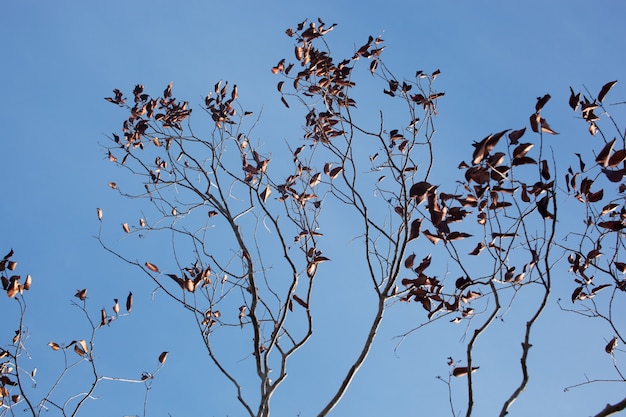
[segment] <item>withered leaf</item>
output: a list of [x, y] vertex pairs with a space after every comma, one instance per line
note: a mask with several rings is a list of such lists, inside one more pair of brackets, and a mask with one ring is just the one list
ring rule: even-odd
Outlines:
[[423, 181], [412, 185], [409, 193], [411, 198], [416, 200], [416, 204], [420, 205], [419, 204], [424, 201], [427, 195], [434, 187], [434, 186], [427, 182]]
[[513, 159], [517, 159], [525, 156], [528, 152], [528, 151], [534, 147], [534, 144], [530, 143], [524, 143], [519, 145], [514, 149], [513, 154]]
[[542, 166], [541, 171], [541, 175], [544, 180], [548, 181], [550, 178], [549, 166], [547, 160], [542, 160], [541, 163]]
[[101, 208], [97, 208], [97, 212], [98, 220], [102, 220], [102, 217], [103, 213]]
[[544, 219], [554, 219], [554, 215], [548, 211], [548, 206], [550, 198], [546, 195], [540, 200], [536, 203], [538, 211]]
[[597, 226], [608, 229], [612, 231], [617, 231], [621, 230], [625, 227], [624, 226], [621, 221], [616, 221], [612, 220], [614, 221], [609, 221], [599, 222]]
[[151, 263], [146, 261], [145, 264], [146, 267], [151, 271], [157, 273], [159, 272], [159, 270], [157, 266]]
[[161, 365], [165, 363], [167, 358], [168, 353], [166, 350], [159, 355], [158, 360]]
[[52, 350], [56, 351], [61, 349], [60, 345], [58, 343], [54, 342], [50, 342], [49, 341], [48, 346], [50, 346]]
[[519, 139], [523, 136], [526, 130], [526, 126], [524, 128], [517, 130], [511, 132], [508, 136], [510, 143], [510, 145], [514, 145], [518, 144]]
[[446, 237], [446, 239], [447, 241], [451, 241], [458, 240], [466, 238], [473, 236], [467, 233], [454, 231], [454, 232], [449, 233]]
[[308, 304], [305, 301], [295, 294], [293, 294], [293, 300], [295, 301], [304, 308], [307, 309], [309, 308]]
[[86, 300], [87, 296], [87, 289], [85, 288], [81, 290], [77, 290], [76, 294], [74, 296], [78, 298], [82, 301]]
[[616, 140], [616, 138], [614, 138], [614, 139], [606, 144], [597, 156], [595, 162], [600, 165], [603, 167], [607, 167], [609, 162], [609, 158]]
[[612, 168], [614, 168], [621, 164], [625, 159], [626, 161], [626, 149], [622, 149], [614, 152], [614, 153], [610, 158], [608, 162], [608, 166]]
[[335, 179], [343, 170], [343, 167], [336, 167], [330, 170], [328, 175], [329, 175], [331, 179]]
[[537, 113], [539, 113], [545, 105], [550, 99], [551, 98], [550, 94], [547, 94], [542, 97], [538, 97], [537, 100], [537, 102], [535, 108]]
[[557, 132], [552, 129], [544, 118], [541, 118], [540, 121], [541, 126], [541, 130], [542, 132], [554, 135], [558, 135], [558, 132]]
[[469, 253], [469, 255], [473, 255], [476, 256], [485, 248], [485, 244], [481, 242], [479, 242], [472, 252]]
[[431, 243], [435, 244], [439, 242], [440, 238], [439, 236], [432, 233], [428, 230], [427, 230], [423, 232], [423, 233]]
[[578, 298], [583, 290], [583, 287], [581, 286], [579, 287], [577, 287], [572, 294], [571, 299], [573, 304]]
[[571, 92], [569, 100], [569, 104], [573, 111], [576, 112], [578, 108], [578, 106], [580, 102], [580, 93], [576, 94], [574, 92], [571, 86], [570, 88], [570, 92]]
[[614, 351], [618, 344], [618, 339], [617, 337], [613, 337], [608, 343], [605, 348], [606, 353], [607, 353], [610, 355], [612, 355]]
[[416, 255], [413, 253], [406, 258], [404, 264], [405, 268], [410, 269], [414, 266], [414, 262]]
[[[453, 376], [458, 377], [464, 376], [468, 374], [470, 371], [468, 367], [455, 367], [452, 372]], [[473, 373], [480, 368], [478, 367], [472, 367], [471, 370], [472, 374]]]
[[129, 292], [129, 293], [126, 300], [126, 310], [129, 314], [131, 312], [132, 308], [133, 300], [133, 296], [132, 292]]
[[421, 228], [422, 219], [416, 219], [411, 222], [410, 231], [410, 232], [408, 240], [409, 241], [413, 240], [419, 237], [420, 232]]
[[591, 292], [592, 295], [594, 295], [598, 292], [604, 289], [613, 286], [610, 284], [603, 284], [593, 288], [593, 290]]
[[264, 203], [266, 202], [272, 191], [270, 185], [268, 184], [265, 189], [260, 195], [260, 197]]
[[128, 223], [123, 223], [122, 225], [123, 229], [126, 233], [130, 233], [130, 229]]
[[602, 103], [606, 95], [609, 91], [617, 82], [617, 80], [606, 83], [603, 87], [602, 87], [600, 92], [598, 95], [598, 100], [601, 104]]

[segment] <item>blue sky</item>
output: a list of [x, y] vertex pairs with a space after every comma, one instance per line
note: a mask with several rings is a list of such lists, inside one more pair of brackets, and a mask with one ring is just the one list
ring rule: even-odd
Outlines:
[[[131, 291], [137, 296], [133, 315], [100, 332], [98, 341], [104, 374], [129, 378], [154, 369], [159, 352], [171, 351], [168, 362], [154, 382], [149, 401], [149, 416], [243, 416], [231, 387], [208, 362], [189, 316], [160, 295], [151, 298], [152, 285], [143, 275], [103, 251], [94, 237], [98, 232], [96, 206], [104, 208], [111, 240], [131, 249], [138, 242], [122, 238], [121, 221], [140, 212], [139, 204], [120, 199], [106, 184], [123, 181], [124, 173], [109, 163], [104, 149], [112, 132], [119, 132], [124, 113], [102, 100], [118, 87], [128, 95], [138, 82], [156, 95], [171, 81], [176, 95], [197, 107], [219, 79], [237, 83], [244, 106], [262, 115], [255, 133], [265, 146], [281, 146], [301, 134], [302, 118], [284, 113], [276, 88], [277, 79], [269, 70], [281, 57], [292, 57], [292, 45], [283, 30], [309, 17], [339, 24], [329, 38], [337, 55], [350, 54], [371, 35], [385, 38], [384, 62], [398, 76], [410, 77], [418, 69], [443, 72], [436, 85], [447, 94], [438, 107], [436, 151], [441, 152], [441, 175], [471, 152], [471, 143], [493, 132], [524, 127], [538, 97], [550, 92], [552, 99], [546, 109], [551, 126], [562, 134], [551, 139], [559, 157], [586, 140], [584, 124], [568, 111], [569, 86], [597, 91], [607, 81], [624, 79], [626, 64], [623, 24], [626, 8], [623, 2], [544, 1], [514, 2], [388, 1], [382, 4], [321, 1], [304, 3], [276, 1], [235, 3], [141, 1], [131, 2], [5, 2], [0, 20], [0, 47], [3, 90], [1, 149], [4, 191], [0, 206], [1, 252], [14, 248], [21, 273], [34, 276], [33, 290], [28, 295], [29, 352], [39, 370], [38, 390], [43, 390], [63, 364], [46, 345], [50, 340], [66, 343], [80, 337], [85, 325], [79, 310], [70, 304], [76, 288], [89, 288], [89, 308], [96, 317], [99, 309]], [[429, 327], [409, 337], [394, 354], [395, 337], [424, 319], [422, 310], [401, 305], [391, 308], [370, 358], [333, 415], [449, 415], [446, 386], [434, 377], [447, 374], [446, 357], [463, 355], [460, 331], [444, 332], [447, 326]], [[563, 388], [590, 378], [614, 378], [610, 357], [601, 351], [612, 332], [594, 321], [576, 319], [557, 310], [556, 298], [569, 296], [571, 280], [568, 276], [555, 287], [563, 293], [554, 296], [538, 330], [531, 360], [538, 374], [509, 415], [588, 415], [623, 397], [623, 384], [595, 384], [564, 393]], [[336, 279], [325, 303], [337, 309], [321, 315], [314, 339], [295, 360], [288, 384], [276, 396], [275, 415], [312, 415], [338, 382], [337, 373], [354, 354], [352, 348], [363, 312], [340, 296], [352, 290], [349, 265], [337, 265]], [[477, 398], [476, 415], [493, 415], [511, 388], [506, 381], [516, 375], [522, 316], [497, 324], [478, 352], [484, 388]], [[142, 415], [144, 390], [141, 385], [105, 383], [98, 399], [85, 408], [86, 415]], [[358, 109], [375, 112], [385, 104], [363, 97]], [[15, 306], [3, 300], [0, 306], [1, 317], [15, 317]], [[610, 94], [620, 102], [625, 96], [624, 85], [619, 82]], [[81, 377], [78, 373], [63, 389], [70, 395]], [[4, 319], [2, 337], [17, 321]], [[157, 247], [141, 247], [139, 254], [157, 252]], [[233, 348], [233, 355], [245, 356], [245, 351]], [[452, 386], [463, 396], [462, 382]], [[572, 156], [560, 168], [576, 163]], [[348, 245], [337, 250], [355, 250]]]

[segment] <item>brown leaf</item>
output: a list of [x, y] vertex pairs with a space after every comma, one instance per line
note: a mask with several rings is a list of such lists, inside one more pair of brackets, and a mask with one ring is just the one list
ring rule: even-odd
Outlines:
[[411, 222], [410, 231], [410, 232], [408, 240], [409, 241], [413, 240], [419, 237], [420, 232], [421, 228], [422, 219], [416, 219]]
[[159, 272], [159, 270], [157, 266], [146, 261], [145, 266], [151, 271], [157, 273]]
[[610, 355], [612, 355], [614, 350], [617, 346], [618, 345], [618, 341], [617, 337], [613, 337], [606, 346], [605, 349], [606, 353], [607, 353]]
[[598, 95], [598, 100], [601, 104], [602, 103], [606, 95], [609, 91], [617, 82], [617, 80], [606, 83], [603, 87], [602, 87], [600, 92]]
[[159, 355], [158, 360], [160, 364], [164, 364], [166, 361], [168, 353], [166, 350]]
[[549, 168], [547, 160], [542, 160], [541, 163], [542, 166], [541, 171], [541, 175], [543, 179], [547, 181], [550, 179], [550, 175]]
[[603, 284], [593, 288], [593, 290], [591, 292], [592, 295], [594, 295], [598, 292], [604, 289], [613, 286], [610, 284]]
[[538, 113], [533, 113], [530, 117], [530, 119], [529, 119], [532, 131], [538, 133], [539, 131], [539, 129], [540, 117]]
[[281, 100], [282, 102], [285, 106], [285, 107], [289, 108], [289, 105], [285, 99], [285, 98], [281, 96]]
[[87, 288], [81, 290], [77, 290], [76, 294], [74, 296], [78, 298], [82, 301], [86, 300], [87, 296]]
[[541, 130], [542, 132], [554, 135], [558, 135], [558, 132], [554, 131], [549, 125], [545, 119], [541, 118], [540, 121], [541, 126]]
[[308, 304], [302, 299], [295, 294], [293, 294], [293, 300], [295, 301], [304, 308], [307, 309], [309, 308]]
[[335, 179], [343, 170], [343, 167], [338, 167], [334, 168], [329, 171], [329, 175], [331, 179]]
[[126, 300], [126, 311], [130, 313], [132, 309], [133, 300], [133, 296], [132, 292], [129, 292], [129, 293]]
[[602, 227], [608, 229], [612, 231], [617, 231], [621, 230], [625, 227], [624, 226], [621, 221], [607, 221], [603, 222], [599, 222], [597, 226]]
[[537, 99], [536, 107], [536, 111], [538, 114], [549, 100], [550, 100], [551, 96], [548, 94], [547, 94], [542, 97], [538, 98]]
[[[469, 372], [469, 368], [467, 367], [455, 367], [452, 372], [453, 376], [458, 377], [464, 376], [468, 374]], [[480, 368], [478, 367], [472, 367], [471, 372], [473, 373]]]
[[575, 289], [571, 296], [572, 303], [573, 303], [578, 299], [580, 295], [583, 290], [583, 287], [581, 286]]
[[518, 144], [519, 139], [523, 136], [526, 130], [525, 126], [523, 129], [516, 130], [512, 132], [508, 135], [509, 140], [511, 145], [515, 145]]
[[413, 253], [406, 258], [404, 264], [405, 268], [410, 269], [413, 267], [416, 255]]
[[459, 232], [455, 231], [450, 233], [446, 236], [446, 240], [449, 241], [459, 240], [473, 236], [471, 235], [463, 232]]
[[479, 254], [485, 247], [485, 244], [481, 242], [479, 242], [472, 252], [469, 253], [469, 255], [473, 255], [475, 256]]
[[122, 225], [123, 229], [126, 233], [130, 233], [130, 229], [128, 223], [123, 223]]
[[423, 232], [423, 233], [431, 243], [436, 244], [440, 239], [441, 238], [437, 235], [433, 234], [428, 230], [427, 230]]
[[626, 149], [616, 150], [615, 152], [610, 158], [608, 162], [608, 166], [612, 168], [616, 167], [620, 164], [625, 160], [626, 160]]
[[527, 154], [530, 149], [534, 147], [534, 144], [530, 143], [524, 143], [519, 145], [514, 149], [513, 154], [513, 159], [517, 159], [523, 157]]
[[270, 185], [268, 184], [265, 189], [260, 195], [260, 197], [264, 203], [266, 202], [272, 191]]
[[101, 208], [97, 208], [97, 210], [98, 220], [102, 220], [102, 217], [103, 213]]
[[110, 182], [109, 185], [109, 187], [113, 189], [117, 189], [117, 186], [115, 182]]
[[614, 138], [614, 139], [606, 144], [597, 156], [595, 162], [600, 165], [603, 167], [607, 167], [609, 163], [609, 158], [616, 140], [616, 138]]
[[101, 321], [100, 326], [102, 327], [106, 325], [107, 321], [107, 316], [106, 311], [103, 307], [101, 310]]
[[548, 206], [550, 198], [546, 195], [540, 200], [536, 203], [537, 208], [539, 212], [544, 219], [554, 219], [554, 215], [548, 211]]
[[576, 94], [574, 92], [572, 88], [570, 86], [570, 90], [571, 94], [569, 100], [569, 104], [573, 111], [576, 112], [578, 108], [580, 101], [580, 93]]
[[61, 348], [59, 344], [55, 342], [49, 342], [48, 345], [49, 346], [55, 351], [60, 350]]

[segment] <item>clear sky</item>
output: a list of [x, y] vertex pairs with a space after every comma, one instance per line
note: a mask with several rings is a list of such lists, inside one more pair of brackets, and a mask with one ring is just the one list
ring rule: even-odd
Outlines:
[[[124, 178], [123, 172], [109, 164], [105, 150], [112, 132], [119, 133], [124, 113], [102, 99], [117, 87], [129, 96], [136, 83], [157, 95], [172, 81], [176, 96], [198, 107], [195, 117], [203, 118], [199, 106], [217, 80], [236, 83], [247, 108], [263, 115], [255, 132], [263, 143], [280, 146], [298, 134], [303, 119], [285, 116], [270, 68], [282, 57], [291, 58], [293, 46], [283, 30], [307, 18], [339, 24], [329, 39], [335, 50], [350, 53], [372, 35], [385, 38], [384, 62], [399, 77], [410, 77], [418, 70], [442, 70], [436, 86], [447, 93], [438, 107], [436, 147], [454, 168], [471, 150], [471, 143], [499, 130], [524, 127], [538, 97], [550, 92], [550, 125], [562, 134], [552, 139], [557, 156], [569, 152], [569, 144], [586, 141], [584, 126], [567, 108], [568, 88], [598, 90], [606, 81], [621, 80], [610, 94], [618, 101], [625, 100], [626, 39], [624, 35], [625, 2], [614, 0], [598, 2], [533, 0], [524, 2], [476, 1], [296, 2], [120, 1], [94, 2], [5, 1], [0, 14], [0, 72], [3, 82], [0, 110], [3, 195], [0, 210], [0, 252], [15, 250], [21, 274], [31, 274], [35, 280], [28, 301], [27, 323], [32, 366], [39, 369], [37, 392], [43, 392], [62, 367], [60, 356], [46, 347], [50, 340], [68, 344], [86, 330], [79, 310], [71, 304], [76, 288], [89, 288], [88, 306], [94, 315], [131, 291], [136, 295], [134, 313], [99, 334], [101, 369], [106, 375], [129, 378], [154, 369], [159, 352], [170, 351], [169, 360], [154, 382], [149, 399], [149, 416], [244, 416], [230, 384], [210, 365], [189, 315], [160, 295], [151, 298], [153, 286], [143, 275], [102, 250], [94, 236], [98, 233], [97, 206], [110, 216], [111, 239], [131, 247], [138, 242], [124, 240], [118, 224], [140, 212], [138, 206], [118, 197], [106, 184]], [[449, 415], [447, 387], [434, 376], [447, 376], [446, 357], [463, 357], [462, 331], [445, 332], [451, 326], [429, 327], [407, 338], [396, 352], [397, 336], [424, 320], [422, 309], [403, 304], [392, 307], [369, 359], [333, 416]], [[535, 337], [531, 363], [538, 373], [509, 415], [589, 415], [624, 396], [624, 384], [593, 384], [563, 393], [565, 387], [590, 379], [615, 378], [610, 357], [601, 352], [612, 331], [596, 322], [577, 319], [558, 310], [556, 298], [567, 299], [573, 286], [568, 276], [555, 287], [562, 292], [554, 296]], [[348, 266], [338, 266], [347, 278], [337, 277], [336, 292], [329, 295], [327, 305], [338, 309], [320, 318], [319, 331], [291, 368], [290, 379], [276, 397], [275, 416], [312, 416], [338, 383], [338, 373], [354, 354], [351, 343], [359, 326], [359, 300], [337, 296], [353, 288]], [[479, 358], [482, 376], [475, 415], [493, 415], [518, 379], [520, 317], [496, 324], [493, 334], [483, 342]], [[84, 412], [85, 416], [142, 415], [144, 392], [141, 385], [105, 383]], [[2, 338], [17, 324], [15, 306], [2, 299], [0, 307]], [[68, 395], [78, 391], [80, 371], [59, 389]], [[361, 99], [359, 109], [376, 111], [385, 104]], [[464, 410], [462, 380], [452, 387], [461, 395], [456, 410]], [[140, 250], [155, 254], [158, 246]], [[233, 347], [233, 355], [246, 355]]]

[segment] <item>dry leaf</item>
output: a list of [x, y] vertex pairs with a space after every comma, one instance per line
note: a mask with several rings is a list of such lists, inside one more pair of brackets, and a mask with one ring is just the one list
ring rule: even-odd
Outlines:
[[158, 267], [156, 265], [152, 264], [151, 263], [146, 261], [145, 266], [150, 270], [153, 272], [158, 273], [159, 271]]
[[132, 292], [129, 292], [126, 302], [126, 311], [130, 313], [132, 308], [133, 300], [133, 296]]
[[166, 350], [159, 355], [158, 360], [160, 364], [164, 364], [167, 358], [168, 353]]

